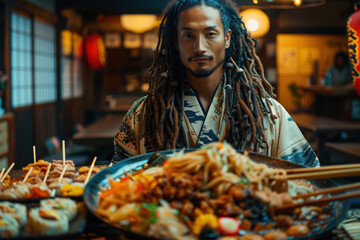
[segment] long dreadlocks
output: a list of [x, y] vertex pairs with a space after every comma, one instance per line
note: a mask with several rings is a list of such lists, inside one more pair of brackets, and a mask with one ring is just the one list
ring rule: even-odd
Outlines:
[[[184, 119], [183, 106], [183, 86], [184, 68], [181, 64], [179, 53], [175, 46], [177, 31], [178, 17], [181, 12], [192, 7], [200, 5], [213, 7], [219, 10], [225, 34], [230, 28], [232, 32], [230, 46], [226, 51], [224, 67], [226, 78], [225, 87], [226, 91], [225, 106], [226, 131], [225, 140], [238, 149], [254, 144], [254, 150], [265, 149], [269, 147], [264, 131], [263, 117], [268, 114], [273, 122], [276, 116], [271, 113], [269, 97], [275, 97], [271, 86], [264, 76], [264, 72], [261, 62], [255, 52], [255, 44], [242, 21], [239, 17], [236, 5], [229, 0], [174, 0], [169, 4], [159, 28], [159, 39], [150, 73], [148, 96], [145, 101], [145, 105], [141, 127], [140, 137], [145, 137], [148, 150], [157, 150], [178, 148], [190, 146], [186, 141], [185, 132], [181, 123]], [[250, 140], [246, 142], [247, 130], [251, 130]]]

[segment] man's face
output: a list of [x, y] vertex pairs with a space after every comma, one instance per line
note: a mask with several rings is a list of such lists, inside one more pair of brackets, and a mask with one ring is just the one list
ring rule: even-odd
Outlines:
[[208, 77], [219, 67], [223, 65], [225, 54], [225, 49], [229, 47], [230, 41], [231, 29], [224, 35], [223, 25], [221, 21], [220, 14], [218, 10], [214, 8], [206, 6], [196, 6], [180, 13], [177, 29], [178, 36], [177, 41], [177, 45], [182, 63], [185, 67], [187, 71], [191, 72], [194, 77]]

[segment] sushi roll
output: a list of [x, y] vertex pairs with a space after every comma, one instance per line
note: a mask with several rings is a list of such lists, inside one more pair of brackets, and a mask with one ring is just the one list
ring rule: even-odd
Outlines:
[[17, 237], [19, 234], [19, 228], [20, 228], [18, 223], [15, 219], [10, 216], [6, 214], [0, 213], [0, 237], [3, 238]]
[[26, 206], [22, 205], [22, 204], [7, 202], [0, 202], [0, 214], [4, 214], [8, 215], [16, 220], [19, 224], [21, 226], [25, 225], [27, 221], [27, 215]]
[[69, 221], [70, 221], [76, 216], [77, 212], [77, 207], [76, 202], [70, 199], [66, 198], [53, 198], [55, 199], [51, 199], [41, 200], [40, 205], [41, 208], [43, 209], [47, 209], [59, 211], [59, 212], [67, 217], [68, 217]]
[[35, 236], [40, 235], [44, 235], [48, 236], [53, 235], [67, 233], [69, 230], [69, 225], [68, 218], [60, 212], [55, 210], [47, 209], [35, 208], [30, 210], [28, 218], [30, 219], [27, 226], [29, 235]]

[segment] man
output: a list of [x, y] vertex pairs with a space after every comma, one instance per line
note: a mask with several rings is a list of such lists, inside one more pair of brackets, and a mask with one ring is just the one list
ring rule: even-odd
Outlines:
[[147, 96], [135, 102], [125, 117], [114, 139], [115, 149], [114, 161], [130, 156], [158, 150], [180, 148], [197, 148], [210, 142], [219, 141], [226, 141], [239, 150], [253, 151], [310, 166], [319, 166], [317, 157], [290, 116], [278, 102], [273, 99], [272, 86], [265, 80], [263, 68], [255, 52], [254, 43], [238, 15], [236, 7], [232, 2], [221, 0], [176, 0], [171, 3], [167, 9], [159, 30], [159, 41], [155, 53], [153, 65], [150, 69], [149, 88]]

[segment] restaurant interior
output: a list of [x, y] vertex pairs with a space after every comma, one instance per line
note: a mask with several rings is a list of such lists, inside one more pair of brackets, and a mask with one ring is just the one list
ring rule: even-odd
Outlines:
[[[98, 164], [110, 164], [114, 151], [114, 137], [125, 115], [135, 101], [147, 94], [149, 73], [158, 41], [158, 33], [163, 11], [170, 0], [139, 0], [133, 1], [115, 0], [0, 0], [0, 169], [6, 169], [15, 162], [13, 169], [20, 169], [33, 162], [34, 158], [49, 161], [63, 158], [63, 151], [78, 166], [90, 165], [96, 155]], [[266, 79], [274, 88], [276, 99], [289, 113], [316, 153], [322, 166], [360, 163], [360, 82], [352, 68], [360, 61], [359, 55], [353, 54], [354, 48], [347, 20], [356, 14], [356, 0], [237, 0], [240, 14], [256, 43], [256, 51], [263, 65]], [[339, 55], [343, 57], [349, 76], [346, 80], [331, 79], [331, 70]], [[353, 182], [359, 178], [347, 178], [344, 182]], [[359, 82], [356, 91], [356, 78]]]
[[[38, 159], [52, 159], [61, 153], [61, 141], [65, 140], [67, 154], [78, 161], [87, 162], [95, 154], [99, 160], [111, 160], [113, 152], [113, 139], [123, 117], [134, 101], [145, 95], [148, 87], [147, 80], [157, 42], [158, 28], [162, 12], [168, 1], [109, 1], [56, 0], [9, 1], [1, 0], [0, 47], [0, 70], [9, 77], [1, 89], [2, 111], [2, 150], [0, 154], [0, 168], [6, 167], [15, 162], [15, 168], [21, 168], [31, 160], [34, 145]], [[334, 62], [334, 55], [339, 52], [348, 53], [347, 20], [354, 11], [354, 2], [341, 0], [313, 1], [303, 1], [297, 8], [292, 1], [261, 2], [257, 4], [249, 0], [238, 2], [240, 11], [248, 18], [259, 18], [259, 27], [252, 35], [257, 41], [256, 50], [263, 64], [266, 78], [273, 86], [278, 100], [293, 117], [307, 139], [312, 145], [323, 164], [329, 164], [333, 161], [354, 162], [359, 161], [360, 100], [351, 84], [332, 86], [325, 85], [325, 75]]]

